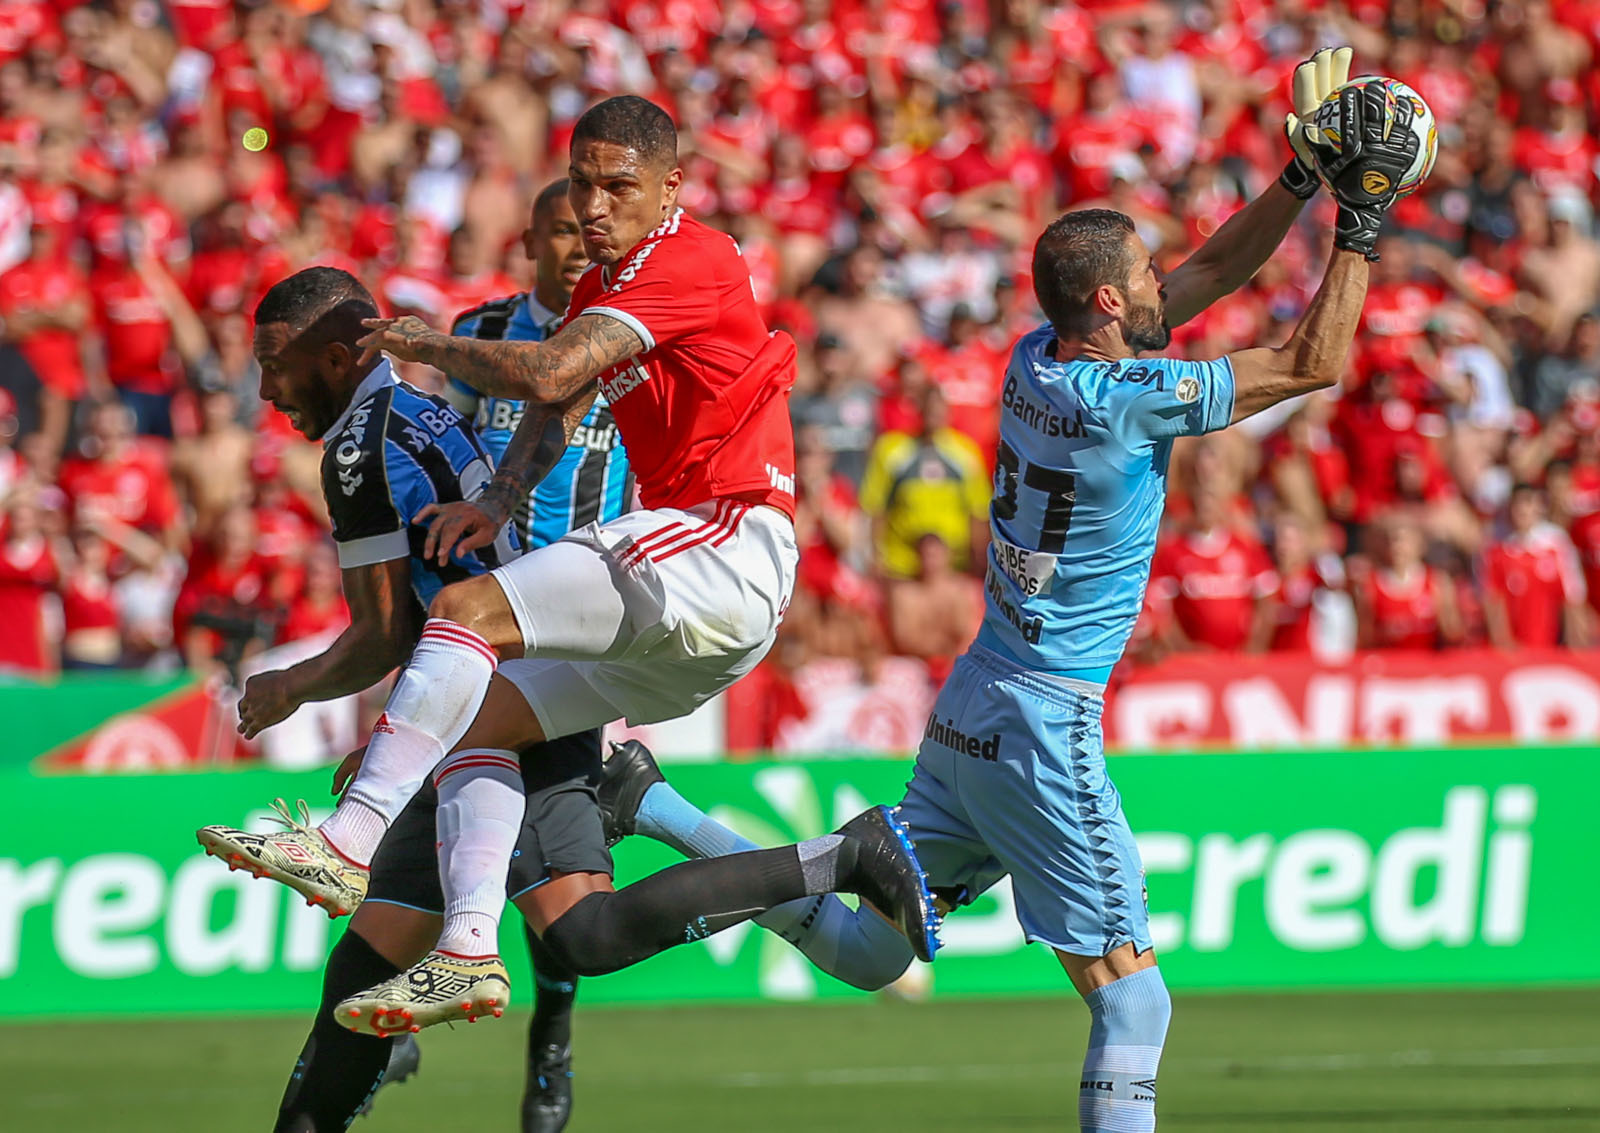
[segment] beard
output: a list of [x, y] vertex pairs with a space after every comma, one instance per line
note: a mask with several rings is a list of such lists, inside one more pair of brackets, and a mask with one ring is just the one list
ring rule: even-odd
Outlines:
[[1136, 352], [1163, 350], [1170, 344], [1171, 332], [1166, 320], [1163, 302], [1153, 305], [1133, 308], [1125, 320], [1124, 327], [1125, 340], [1130, 349]]

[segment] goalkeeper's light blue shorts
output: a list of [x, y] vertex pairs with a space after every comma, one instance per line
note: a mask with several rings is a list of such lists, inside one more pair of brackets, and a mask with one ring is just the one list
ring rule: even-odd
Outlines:
[[932, 888], [965, 887], [973, 896], [1011, 874], [1018, 918], [1027, 938], [1075, 955], [1102, 956], [1131, 941], [1140, 953], [1151, 947], [1141, 860], [1118, 793], [1106, 774], [1101, 727], [1102, 696], [1063, 685], [1042, 674], [1020, 668], [976, 644], [958, 660], [935, 704], [900, 811]]

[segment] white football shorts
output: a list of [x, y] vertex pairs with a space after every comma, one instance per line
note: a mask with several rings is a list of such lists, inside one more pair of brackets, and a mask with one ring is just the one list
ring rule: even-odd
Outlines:
[[526, 657], [502, 663], [497, 671], [522, 692], [548, 739], [580, 732], [623, 718], [635, 726], [683, 716], [751, 670], [770, 649], [793, 589], [799, 556], [791, 521], [776, 508], [720, 499], [685, 510], [669, 508], [631, 512], [607, 523], [587, 525], [494, 571], [523, 635]]

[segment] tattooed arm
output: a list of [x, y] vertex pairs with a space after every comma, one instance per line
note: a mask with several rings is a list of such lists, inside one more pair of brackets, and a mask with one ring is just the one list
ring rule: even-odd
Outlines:
[[364, 351], [362, 363], [384, 352], [402, 360], [427, 363], [489, 396], [543, 403], [563, 403], [608, 369], [647, 349], [639, 334], [618, 319], [602, 314], [580, 314], [543, 342], [491, 340], [451, 336], [435, 331], [417, 317], [364, 320], [370, 332], [357, 343]]
[[418, 523], [431, 518], [422, 558], [435, 558], [442, 567], [453, 552], [466, 553], [492, 542], [500, 530], [527, 498], [532, 489], [560, 460], [573, 433], [595, 401], [599, 389], [593, 381], [563, 402], [528, 404], [492, 478], [477, 500], [427, 505], [412, 521]]

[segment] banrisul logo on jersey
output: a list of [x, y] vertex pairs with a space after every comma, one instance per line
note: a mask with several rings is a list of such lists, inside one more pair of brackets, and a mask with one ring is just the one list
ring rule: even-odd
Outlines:
[[[1588, 748], [1461, 749], [1428, 751], [1294, 752], [1113, 757], [1109, 762], [1145, 859], [1153, 937], [1174, 988], [1331, 987], [1600, 980], [1600, 952], [1572, 945], [1600, 932], [1590, 873], [1600, 847], [1590, 803], [1600, 789], [1600, 765]], [[67, 1003], [97, 1014], [311, 1010], [328, 947], [342, 929], [280, 887], [223, 870], [201, 856], [191, 831], [208, 819], [252, 824], [273, 796], [325, 798], [326, 775], [261, 772], [40, 776], [14, 769], [0, 771], [0, 786], [16, 804], [0, 836], [0, 1018], [59, 1013]], [[674, 784], [727, 825], [762, 845], [791, 841], [835, 828], [870, 803], [900, 799], [909, 763], [842, 759], [780, 764], [701, 764], [668, 768]], [[585, 1001], [817, 999], [861, 994], [818, 971], [792, 946], [748, 923], [585, 986]], [[947, 920], [931, 980], [934, 995], [1066, 993], [1059, 968], [1045, 949], [1023, 945], [1010, 884], [1002, 883]], [[616, 847], [620, 883], [678, 861], [665, 847], [634, 836]], [[517, 987], [531, 986], [515, 915], [506, 917], [502, 947]]]

